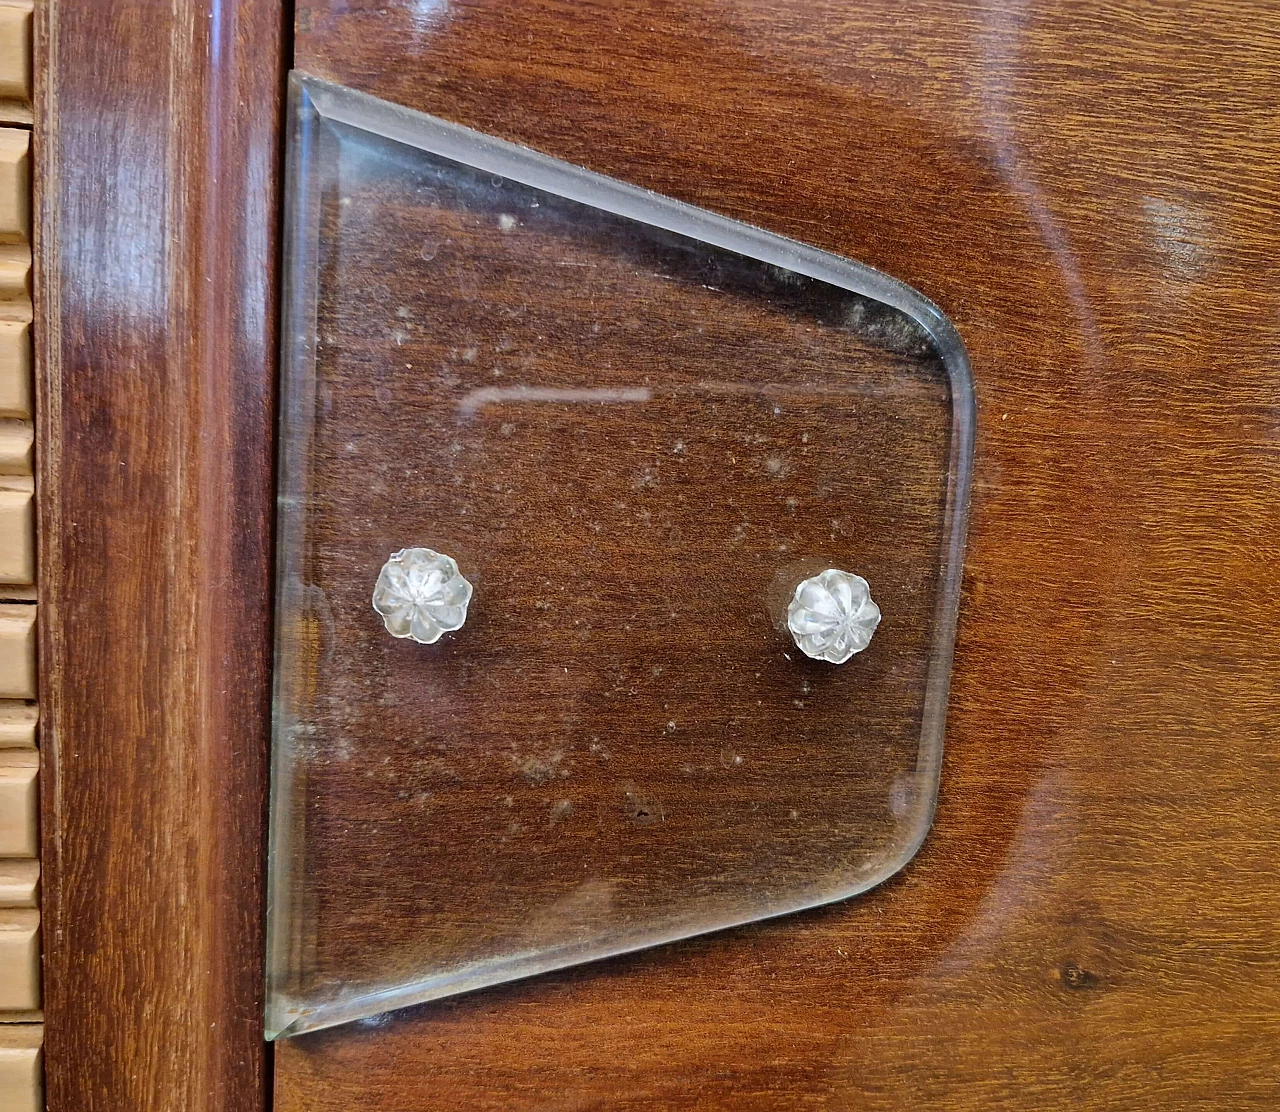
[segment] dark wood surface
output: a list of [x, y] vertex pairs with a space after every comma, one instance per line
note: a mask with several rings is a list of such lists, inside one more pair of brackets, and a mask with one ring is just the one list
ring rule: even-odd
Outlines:
[[278, 121], [282, 84], [282, 8], [267, 0], [77, 3], [38, 4], [36, 147], [37, 407], [46, 1092], [52, 1112], [250, 1110], [264, 1107], [267, 1076], [261, 1034], [261, 939], [267, 720]]
[[1277, 654], [1275, 401], [1277, 385], [1280, 18], [1270, 6], [951, 3], [636, 4], [335, 2], [298, 4], [297, 66], [880, 266], [934, 297], [956, 322], [973, 356], [980, 406], [977, 476], [940, 810], [922, 854], [895, 880], [850, 903], [281, 1043], [275, 1056], [279, 1110], [800, 1108], [1273, 1109], [1280, 1101], [1280, 871]]
[[[948, 622], [938, 631], [953, 420], [950, 377], [924, 331], [904, 314], [850, 292], [344, 127], [312, 138], [316, 198], [316, 356], [288, 367], [284, 499], [291, 516], [278, 538], [292, 588], [279, 610], [281, 736], [292, 756], [275, 820], [289, 831], [273, 905], [291, 944], [276, 981], [289, 1006], [278, 1023], [329, 1024], [386, 1009], [389, 990], [424, 1000], [436, 985], [508, 980], [512, 970], [561, 965], [833, 899], [897, 871], [920, 843], [936, 792], [936, 725], [924, 712], [931, 665], [951, 648]], [[429, 647], [390, 637], [369, 601], [390, 552], [423, 545], [452, 555], [475, 589], [465, 627]], [[833, 565], [865, 574], [885, 617], [867, 651], [840, 667], [808, 660], [785, 630], [786, 605], [800, 580]]]

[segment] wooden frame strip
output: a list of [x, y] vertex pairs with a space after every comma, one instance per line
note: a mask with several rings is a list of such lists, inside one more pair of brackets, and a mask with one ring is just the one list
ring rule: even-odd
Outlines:
[[282, 0], [51, 0], [36, 12], [36, 310], [42, 824], [47, 1100], [52, 1111], [245, 1112], [264, 1108], [268, 1081], [261, 1027], [262, 885], [268, 737], [276, 215], [284, 37]]

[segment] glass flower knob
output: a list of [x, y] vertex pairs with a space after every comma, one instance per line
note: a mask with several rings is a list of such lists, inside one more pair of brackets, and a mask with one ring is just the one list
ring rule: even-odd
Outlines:
[[809, 657], [840, 665], [868, 646], [881, 619], [881, 611], [872, 599], [867, 581], [858, 575], [832, 568], [802, 581], [796, 588], [788, 609], [787, 624], [797, 646]]
[[456, 631], [464, 625], [473, 589], [471, 583], [462, 576], [454, 559], [428, 548], [406, 548], [392, 554], [381, 569], [373, 594], [372, 607], [382, 617], [387, 631], [396, 638], [408, 638], [421, 644], [433, 644], [446, 632]]

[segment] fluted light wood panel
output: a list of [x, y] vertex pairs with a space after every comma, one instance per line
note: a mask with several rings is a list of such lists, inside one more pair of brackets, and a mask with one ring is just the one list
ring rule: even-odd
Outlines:
[[0, 98], [18, 102], [3, 118], [29, 121], [29, 106], [26, 113], [12, 110], [29, 104], [31, 92], [31, 28], [33, 4], [29, 2], [11, 2], [0, 5]]
[[43, 1027], [37, 1024], [23, 1024], [0, 1027], [0, 1108], [7, 1112], [37, 1112], [43, 1105], [41, 1070]]
[[31, 256], [30, 247], [25, 244], [0, 243], [0, 301], [27, 304], [29, 314]]
[[[0, 315], [14, 318], [0, 321], [0, 584], [31, 584], [35, 577], [35, 538], [33, 464], [34, 436], [31, 415], [30, 305], [29, 296], [30, 247], [29, 131], [17, 128], [0, 128]], [[6, 9], [0, 4], [0, 28]]]
[[35, 733], [38, 720], [38, 710], [36, 706], [20, 702], [0, 702], [0, 750], [19, 748], [32, 748], [35, 744]]
[[30, 238], [30, 218], [31, 214], [29, 164], [30, 132], [19, 128], [0, 128], [0, 240], [7, 242], [28, 242]]
[[30, 475], [32, 470], [33, 430], [30, 423], [22, 421], [0, 421], [0, 475]]
[[0, 698], [34, 699], [36, 690], [35, 627], [36, 607], [30, 604], [0, 603]]
[[0, 417], [31, 419], [32, 414], [31, 353], [30, 323], [25, 320], [0, 320]]
[[38, 852], [37, 803], [37, 758], [34, 751], [11, 750], [5, 752], [6, 762], [0, 765], [0, 858], [34, 858]]
[[11, 489], [0, 483], [0, 583], [21, 584], [32, 583], [35, 571], [33, 490]]
[[[40, 1018], [41, 984], [39, 884], [37, 709], [30, 701], [36, 694], [35, 606], [28, 602], [0, 601], [0, 1112], [36, 1112], [43, 1107], [42, 1064], [43, 1027], [28, 1022]], [[30, 131], [20, 127], [0, 127], [0, 585], [5, 585], [5, 599], [34, 599], [35, 562], [34, 453], [32, 360]], [[32, 3], [0, 0], [0, 121], [30, 124]]]
[[40, 867], [37, 859], [11, 859], [0, 861], [0, 908], [35, 908], [37, 901]]
[[30, 1011], [40, 1006], [40, 917], [38, 911], [30, 909], [11, 909], [0, 913], [0, 1011]]

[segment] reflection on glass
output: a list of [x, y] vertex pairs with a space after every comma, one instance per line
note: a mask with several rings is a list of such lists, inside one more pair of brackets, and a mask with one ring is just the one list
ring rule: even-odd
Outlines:
[[[295, 81], [288, 233], [267, 1027], [272, 1038], [850, 896], [902, 868], [926, 834], [936, 796], [971, 454], [972, 400], [963, 348], [939, 312], [900, 283], [840, 259], [309, 78]], [[448, 554], [472, 587], [464, 624], [430, 644], [390, 635], [369, 595], [389, 554], [405, 548]], [[787, 630], [788, 608], [800, 583], [832, 568], [852, 568], [871, 582], [883, 618], [867, 648], [838, 665], [806, 657]]]

